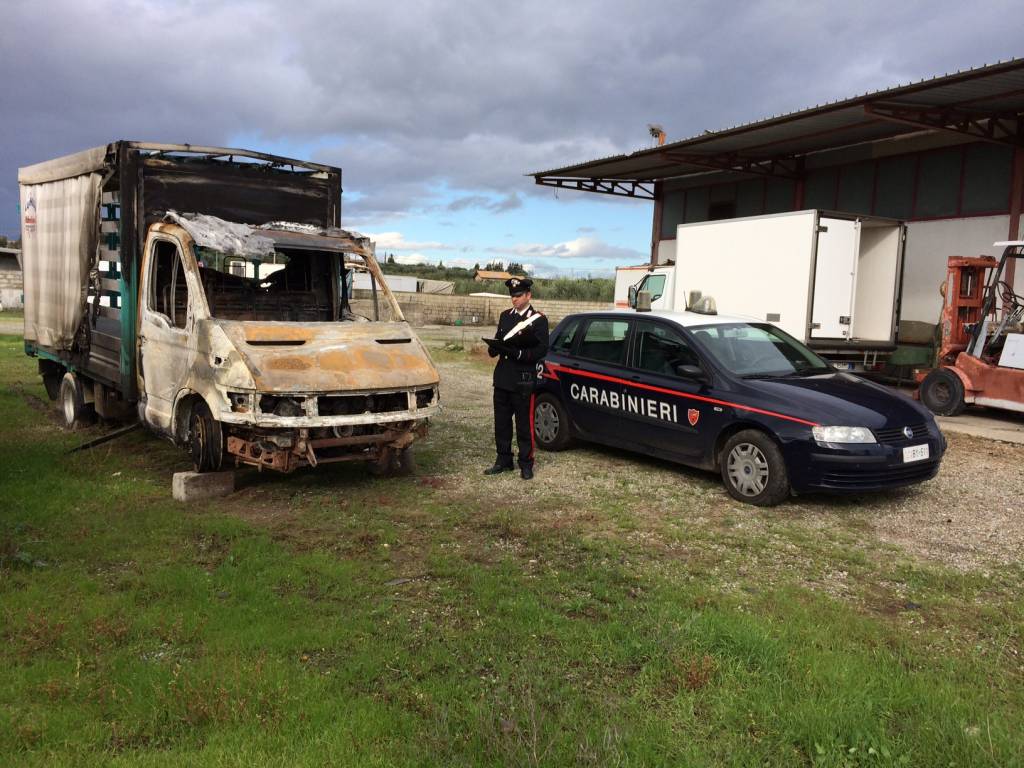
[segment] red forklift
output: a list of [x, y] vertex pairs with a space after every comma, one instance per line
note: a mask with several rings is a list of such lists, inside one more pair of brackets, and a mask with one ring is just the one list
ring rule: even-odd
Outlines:
[[939, 331], [940, 339], [936, 367], [920, 377], [919, 398], [933, 413], [949, 416], [959, 415], [970, 403], [1015, 411], [1024, 412], [1024, 298], [1015, 292], [1011, 281], [1015, 270], [1006, 268], [1024, 258], [1024, 240], [994, 243], [1005, 248], [999, 260], [989, 256], [948, 258], [947, 281], [943, 285], [943, 307]]

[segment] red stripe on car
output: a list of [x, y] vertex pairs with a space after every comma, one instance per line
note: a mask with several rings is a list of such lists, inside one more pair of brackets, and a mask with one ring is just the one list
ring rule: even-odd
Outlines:
[[779, 413], [741, 404], [706, 397], [641, 383], [551, 363], [545, 363], [555, 372], [560, 371], [589, 378], [621, 384], [627, 386], [713, 404], [726, 406], [750, 412], [769, 416], [813, 427], [818, 425], [818, 423]]

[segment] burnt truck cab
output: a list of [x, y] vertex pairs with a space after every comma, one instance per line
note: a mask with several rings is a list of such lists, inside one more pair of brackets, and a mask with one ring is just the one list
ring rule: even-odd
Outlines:
[[[189, 450], [198, 470], [216, 470], [226, 462], [284, 471], [331, 462], [361, 460], [383, 469], [407, 462], [409, 445], [427, 433], [428, 419], [439, 412], [438, 373], [384, 281], [369, 239], [338, 228], [278, 222], [253, 227], [209, 216], [171, 212], [148, 229], [141, 262], [138, 304], [137, 375], [139, 417], [148, 427]], [[354, 272], [368, 272], [374, 287], [370, 299], [354, 299], [350, 289]]]

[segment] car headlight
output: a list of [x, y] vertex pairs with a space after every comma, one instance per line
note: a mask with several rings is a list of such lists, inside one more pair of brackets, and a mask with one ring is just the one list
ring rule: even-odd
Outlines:
[[862, 427], [836, 426], [816, 426], [811, 429], [815, 440], [820, 443], [827, 443], [868, 444], [876, 442], [875, 437], [869, 429]]

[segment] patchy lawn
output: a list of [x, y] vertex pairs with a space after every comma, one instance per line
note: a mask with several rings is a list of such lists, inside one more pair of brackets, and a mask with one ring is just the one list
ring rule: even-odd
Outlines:
[[916, 489], [850, 499], [801, 498], [767, 512], [735, 504], [715, 476], [610, 450], [587, 448], [539, 457], [536, 480], [479, 474], [492, 460], [488, 364], [466, 352], [438, 352], [446, 410], [419, 451], [418, 476], [381, 481], [345, 464], [285, 477], [246, 471], [232, 498], [181, 507], [170, 499], [170, 472], [188, 468], [184, 452], [140, 432], [81, 454], [65, 452], [94, 433], [68, 434], [60, 430], [19, 338], [0, 337], [0, 717], [0, 753], [18, 764], [135, 765], [436, 765], [1014, 765], [1024, 753], [1024, 669], [1020, 503], [1024, 449], [954, 435], [940, 478]]

